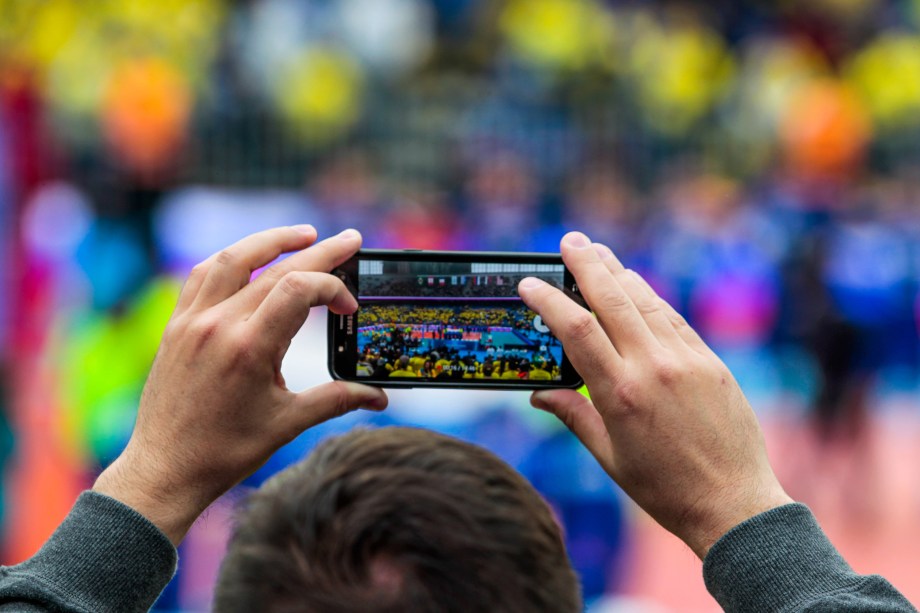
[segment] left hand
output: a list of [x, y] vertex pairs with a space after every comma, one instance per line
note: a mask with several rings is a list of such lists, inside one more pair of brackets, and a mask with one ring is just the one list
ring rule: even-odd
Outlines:
[[[282, 358], [313, 306], [326, 305], [335, 313], [354, 313], [358, 304], [340, 280], [327, 273], [353, 255], [360, 248], [361, 235], [352, 229], [314, 245], [316, 233], [312, 226], [282, 227], [251, 235], [194, 267], [182, 291], [143, 391], [133, 435], [122, 454], [100, 476], [93, 489], [124, 502], [150, 519], [177, 545], [197, 517], [214, 500], [263, 464], [273, 452], [312, 426], [362, 406], [382, 411], [388, 399], [381, 389], [339, 381], [327, 383], [297, 394], [287, 389], [280, 371]], [[281, 253], [301, 251], [267, 269], [251, 283], [252, 272], [276, 259]]]
[[596, 318], [557, 289], [538, 279], [524, 279], [518, 287], [523, 300], [543, 319], [561, 341], [568, 356], [591, 392], [591, 400], [573, 390], [543, 390], [533, 393], [532, 405], [556, 414], [580, 440], [624, 491], [657, 521], [688, 544], [702, 560], [712, 545], [732, 527], [762, 512], [792, 502], [772, 472], [757, 417], [730, 371], [689, 325], [635, 273], [626, 269], [607, 246], [592, 242], [582, 233], [569, 233], [561, 243], [562, 258], [574, 276]]

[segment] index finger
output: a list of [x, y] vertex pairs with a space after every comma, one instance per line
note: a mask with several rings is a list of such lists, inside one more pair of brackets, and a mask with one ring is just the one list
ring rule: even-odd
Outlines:
[[[604, 260], [585, 235], [579, 232], [571, 232], [564, 237], [561, 246], [563, 260], [577, 281], [583, 296], [597, 316], [599, 323], [621, 355], [627, 355], [632, 349], [639, 353], [644, 353], [651, 349], [660, 348], [661, 344], [648, 325], [630, 295], [624, 289]], [[603, 252], [603, 257], [613, 258], [612, 252], [608, 249]]]
[[327, 273], [346, 261], [358, 251], [362, 242], [361, 234], [357, 230], [348, 229], [335, 236], [328, 238], [277, 263], [266, 270], [233, 298], [234, 308], [250, 313], [257, 309], [279, 282], [292, 272], [314, 272]]
[[617, 369], [622, 365], [623, 360], [598, 322], [587, 310], [580, 306], [558, 289], [537, 278], [529, 277], [522, 280], [519, 285], [519, 293], [526, 304], [540, 315], [552, 332], [562, 343], [566, 354], [578, 373], [583, 377], [590, 387], [607, 386], [611, 378], [610, 367]]
[[197, 305], [205, 308], [218, 303], [233, 295], [248, 283], [253, 270], [265, 265], [283, 253], [297, 249], [302, 249], [313, 243], [316, 238], [316, 229], [310, 225], [295, 226], [274, 228], [249, 235], [203, 261], [193, 269], [180, 295], [178, 309], [183, 310], [193, 305]]

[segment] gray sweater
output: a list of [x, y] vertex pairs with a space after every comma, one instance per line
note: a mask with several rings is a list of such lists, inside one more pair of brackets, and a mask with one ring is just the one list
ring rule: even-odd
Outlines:
[[[126, 505], [98, 493], [84, 492], [57, 531], [34, 557], [17, 566], [0, 568], [0, 611], [60, 611], [92, 613], [147, 611], [176, 570], [177, 553], [170, 541], [150, 522]], [[824, 535], [810, 511], [801, 504], [790, 504], [756, 516], [732, 529], [715, 544], [704, 561], [703, 572], [707, 588], [725, 610], [751, 612], [769, 611], [916, 612], [915, 608], [882, 577], [862, 576], [855, 574]]]

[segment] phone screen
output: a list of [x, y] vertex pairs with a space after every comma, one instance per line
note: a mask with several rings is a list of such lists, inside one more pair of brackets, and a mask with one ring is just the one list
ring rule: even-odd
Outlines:
[[572, 386], [579, 380], [564, 356], [562, 346], [536, 312], [529, 309], [518, 295], [517, 284], [526, 276], [535, 276], [560, 289], [567, 288], [567, 272], [559, 257], [532, 255], [516, 262], [510, 255], [460, 254], [442, 255], [442, 260], [433, 255], [376, 257], [371, 253], [357, 259], [357, 271], [352, 265], [351, 278], [360, 305], [351, 323], [351, 341], [337, 344], [341, 353], [351, 353], [342, 361], [348, 371], [354, 363], [353, 379], [382, 384], [424, 384], [430, 382], [464, 386], [516, 387]]

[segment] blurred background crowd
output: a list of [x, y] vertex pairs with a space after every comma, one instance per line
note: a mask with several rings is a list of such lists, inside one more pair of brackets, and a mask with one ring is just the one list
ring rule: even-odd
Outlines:
[[[811, 503], [860, 571], [883, 571], [910, 598], [920, 598], [920, 586], [908, 570], [920, 561], [891, 526], [915, 525], [920, 506], [914, 446], [920, 370], [920, 0], [709, 1], [547, 0], [116, 0], [0, 0], [0, 457], [4, 462], [1, 561], [12, 563], [31, 555], [102, 466], [116, 456], [130, 433], [139, 393], [184, 275], [199, 260], [248, 233], [271, 226], [312, 222], [324, 236], [352, 226], [362, 231], [368, 247], [556, 251], [563, 232], [577, 228], [606, 243], [683, 312], [733, 369], [766, 423], [769, 442], [790, 493]], [[353, 417], [303, 435], [251, 479], [251, 486], [304, 454], [322, 435], [361, 423], [408, 423], [431, 426], [488, 445], [525, 473], [557, 509], [588, 596], [598, 610], [714, 610], [690, 557], [628, 505], [560, 425], [526, 409], [526, 395], [394, 393], [393, 411], [382, 417]], [[232, 500], [197, 525], [183, 549], [179, 574], [158, 605], [161, 610], [204, 610], [223, 545]], [[287, 379], [307, 386], [325, 378], [322, 317], [313, 317], [285, 363]]]

